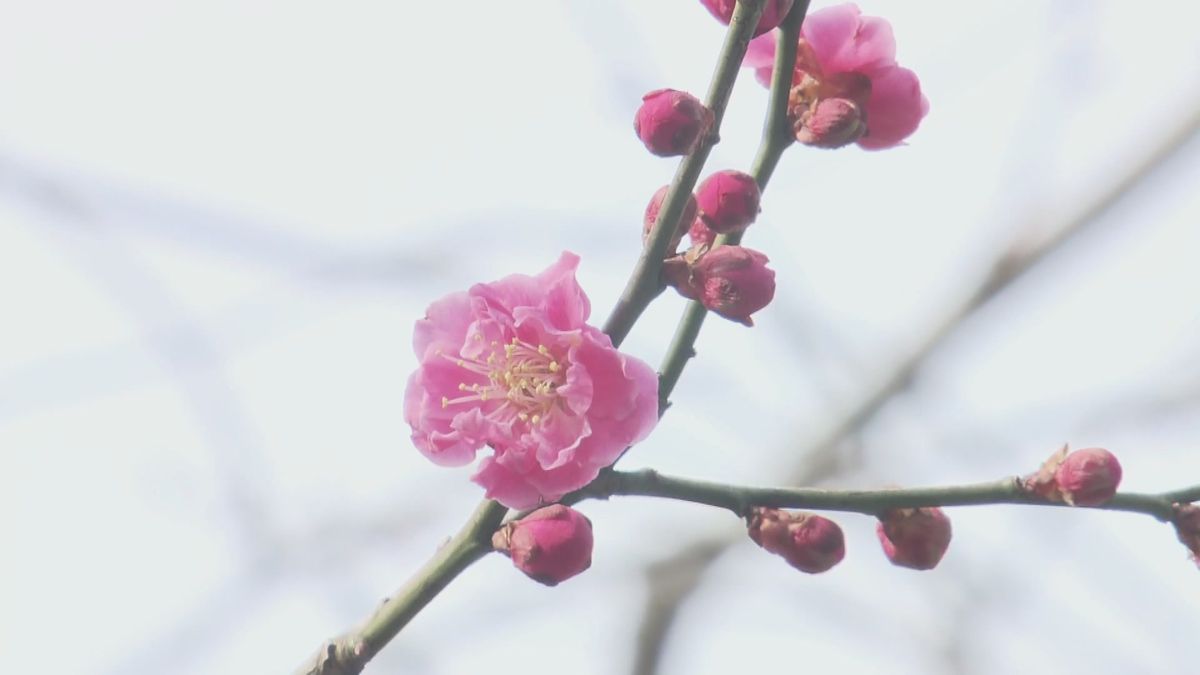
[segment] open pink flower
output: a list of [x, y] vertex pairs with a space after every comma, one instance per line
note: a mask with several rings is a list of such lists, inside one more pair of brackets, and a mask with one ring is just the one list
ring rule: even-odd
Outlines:
[[[852, 142], [871, 150], [893, 147], [913, 133], [928, 110], [928, 101], [921, 92], [918, 78], [912, 71], [898, 66], [895, 60], [895, 42], [890, 24], [882, 18], [862, 16], [857, 6], [851, 3], [827, 8], [809, 14], [802, 25], [800, 46], [789, 104], [789, 113], [800, 142], [823, 147], [836, 147]], [[744, 61], [745, 66], [755, 68], [758, 80], [768, 86], [772, 73], [776, 42], [775, 34], [766, 34], [752, 41]], [[842, 101], [838, 106], [821, 105], [834, 98]], [[830, 110], [838, 113], [835, 123], [830, 123]], [[857, 118], [847, 119], [847, 111], [852, 111]]]
[[492, 283], [480, 284], [432, 303], [414, 330], [414, 348], [421, 365], [408, 381], [404, 410], [416, 446], [427, 458], [440, 465], [459, 466], [471, 463], [482, 446], [490, 446], [494, 452], [483, 460], [473, 478], [493, 498], [512, 508], [525, 508], [556, 500], [595, 479], [600, 469], [614, 462], [626, 447], [645, 438], [657, 422], [657, 375], [646, 363], [618, 352], [604, 333], [585, 323], [590, 311], [589, 301], [573, 275], [580, 258], [565, 251], [556, 263], [537, 276], [513, 275]]

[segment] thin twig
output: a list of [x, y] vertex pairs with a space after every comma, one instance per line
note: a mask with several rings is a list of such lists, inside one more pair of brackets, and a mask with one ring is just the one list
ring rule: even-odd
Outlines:
[[[634, 471], [612, 471], [584, 490], [584, 498], [606, 498], [618, 495], [656, 497], [708, 505], [729, 510], [739, 517], [747, 517], [753, 507], [809, 509], [879, 515], [891, 509], [939, 506], [943, 507], [1004, 504], [1073, 507], [1063, 502], [1048, 500], [1024, 488], [1021, 477], [1011, 477], [983, 483], [920, 488], [888, 488], [869, 490], [841, 490], [813, 488], [758, 487], [703, 481], [665, 475], [649, 469]], [[1200, 500], [1200, 485], [1156, 494], [1134, 493], [1118, 493], [1103, 505], [1092, 507], [1077, 507], [1141, 513], [1165, 522], [1173, 517], [1175, 505]]]
[[433, 557], [392, 597], [385, 600], [360, 627], [342, 636], [328, 641], [296, 673], [306, 675], [355, 675], [423, 608], [462, 571], [491, 551], [491, 536], [508, 510], [497, 502], [484, 500], [457, 534], [443, 545]]
[[746, 51], [765, 4], [763, 0], [739, 0], [733, 14], [704, 103], [714, 116], [710, 132], [700, 141], [695, 149], [681, 161], [669, 186], [660, 210], [633, 272], [615, 307], [602, 328], [618, 347], [648, 305], [662, 292], [661, 269], [672, 235], [713, 147], [719, 140], [719, 129]]
[[[808, 0], [802, 0], [795, 4], [781, 25], [777, 44], [768, 104], [768, 110], [759, 147], [751, 172], [761, 191], [765, 190], [784, 151], [795, 142], [786, 111], [798, 49], [800, 30], [809, 5]], [[695, 356], [694, 345], [707, 314], [705, 307], [694, 299], [687, 304], [660, 368], [659, 399], [660, 415], [669, 407], [669, 399], [688, 361]], [[713, 246], [740, 244], [742, 231], [719, 236]]]

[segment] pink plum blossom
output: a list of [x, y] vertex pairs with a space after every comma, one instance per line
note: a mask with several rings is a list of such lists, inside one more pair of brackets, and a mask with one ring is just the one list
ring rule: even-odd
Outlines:
[[[804, 143], [821, 147], [837, 147], [853, 142], [866, 149], [877, 150], [896, 146], [915, 131], [929, 107], [916, 74], [896, 64], [894, 38], [890, 24], [882, 18], [863, 16], [857, 6], [851, 3], [826, 8], [809, 14], [802, 25], [799, 49], [789, 102], [789, 111], [798, 139]], [[768, 33], [752, 41], [743, 64], [755, 69], [759, 81], [769, 86], [775, 56], [776, 36]], [[830, 99], [840, 99], [842, 103], [834, 107], [820, 105]], [[830, 124], [830, 112], [836, 112], [836, 124]]]
[[446, 467], [472, 463], [479, 449], [489, 446], [493, 454], [484, 458], [472, 479], [486, 489], [486, 495], [512, 508], [526, 508], [553, 501], [591, 481], [627, 447], [645, 438], [657, 423], [657, 375], [646, 363], [616, 351], [607, 335], [586, 323], [591, 308], [574, 275], [580, 258], [565, 251], [557, 262], [536, 276], [515, 274], [495, 282], [477, 284], [465, 292], [453, 293], [431, 304], [414, 330], [414, 349], [421, 365], [408, 381], [404, 406], [405, 419], [411, 426], [414, 445], [430, 460]]

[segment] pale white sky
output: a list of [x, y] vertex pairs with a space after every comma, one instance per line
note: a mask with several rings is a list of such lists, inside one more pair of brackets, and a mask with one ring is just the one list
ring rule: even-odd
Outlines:
[[[676, 164], [647, 155], [630, 128], [640, 94], [657, 86], [704, 91], [723, 31], [694, 0], [496, 3], [56, 0], [0, 3], [0, 525], [7, 553], [0, 588], [0, 648], [10, 671], [70, 673], [286, 673], [325, 637], [350, 625], [403, 580], [467, 514], [479, 497], [466, 472], [432, 467], [409, 444], [400, 409], [413, 323], [430, 300], [479, 280], [542, 269], [565, 248], [582, 254], [581, 279], [601, 322], [638, 251], [642, 208]], [[627, 462], [698, 477], [768, 483], [797, 461], [798, 450], [984, 274], [992, 254], [1017, 234], [1043, 235], [1200, 104], [1196, 8], [1178, 1], [862, 2], [862, 9], [893, 21], [901, 63], [920, 74], [932, 111], [907, 147], [883, 153], [791, 151], [774, 178], [747, 243], [770, 255], [780, 290], [754, 329], [710, 321], [665, 422]], [[685, 608], [665, 654], [662, 673], [794, 672], [802, 667], [840, 673], [1184, 673], [1200, 630], [1199, 575], [1168, 527], [1134, 516], [1005, 508], [954, 510], [955, 542], [939, 570], [922, 575], [886, 565], [867, 518], [843, 516], [848, 560], [826, 576], [802, 576], [746, 541], [724, 556]], [[957, 333], [862, 437], [864, 464], [840, 485], [951, 483], [1032, 470], [1059, 443], [1109, 446], [1123, 461], [1128, 489], [1152, 491], [1200, 482], [1200, 310], [1200, 141], [1194, 138], [1099, 224]], [[579, 675], [626, 673], [644, 596], [642, 568], [702, 534], [737, 531], [728, 515], [691, 505], [619, 499], [585, 506], [598, 534], [593, 569], [554, 590], [527, 581], [497, 556], [468, 571], [367, 672], [516, 673], [532, 657]], [[766, 95], [748, 76], [737, 89], [711, 168], [746, 168], [756, 145]], [[627, 341], [625, 349], [657, 364], [683, 303], [665, 295]]]

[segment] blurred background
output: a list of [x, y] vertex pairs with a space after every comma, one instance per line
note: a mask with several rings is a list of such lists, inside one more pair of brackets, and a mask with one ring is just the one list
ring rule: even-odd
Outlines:
[[[437, 469], [413, 450], [400, 412], [413, 324], [433, 298], [514, 272], [534, 273], [573, 249], [599, 324], [612, 305], [640, 248], [641, 211], [676, 163], [647, 155], [630, 128], [642, 92], [665, 86], [704, 93], [724, 31], [695, 0], [489, 2], [50, 0], [0, 3], [0, 529], [0, 646], [7, 671], [68, 673], [289, 673], [325, 638], [358, 622], [456, 529], [481, 496], [466, 470]], [[752, 329], [710, 319], [664, 421], [622, 464], [723, 481], [861, 486], [964, 483], [1031, 471], [1060, 444], [1108, 446], [1123, 461], [1127, 490], [1160, 491], [1200, 483], [1200, 51], [1193, 8], [1180, 2], [861, 0], [862, 10], [893, 22], [901, 63], [919, 73], [932, 110], [907, 147], [880, 153], [794, 149], [786, 155], [746, 242], [771, 256], [780, 292]], [[936, 572], [892, 568], [879, 552], [872, 518], [842, 515], [849, 557], [830, 573], [810, 578], [756, 548], [728, 514], [701, 506], [627, 498], [583, 506], [597, 526], [593, 569], [554, 590], [531, 583], [497, 555], [468, 570], [374, 661], [367, 673], [526, 673], [532, 663], [573, 674], [862, 673], [1179, 673], [1192, 671], [1200, 625], [1200, 575], [1169, 527], [1139, 515], [1009, 507], [953, 509], [955, 542]], [[709, 169], [748, 167], [759, 135], [766, 94], [748, 75], [739, 84]], [[624, 344], [627, 351], [658, 364], [684, 301], [665, 293]]]

